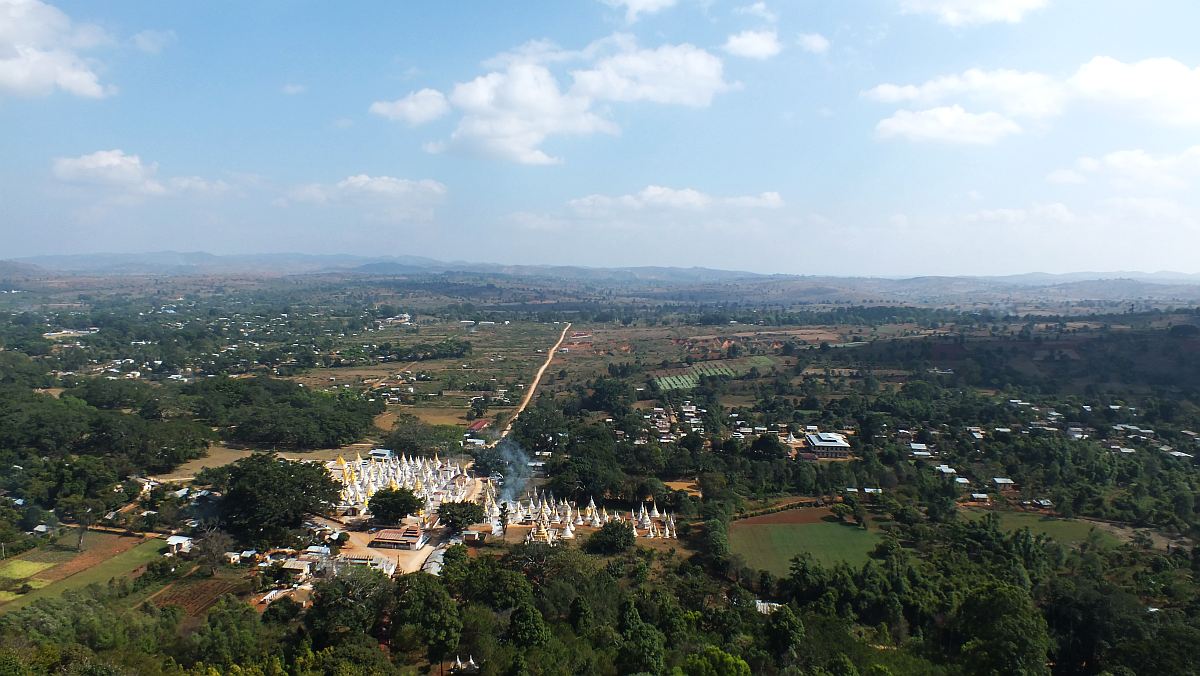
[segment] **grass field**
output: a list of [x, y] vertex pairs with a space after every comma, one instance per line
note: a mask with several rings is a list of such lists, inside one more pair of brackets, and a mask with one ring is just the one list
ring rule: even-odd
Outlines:
[[0, 566], [0, 577], [14, 579], [18, 579], [29, 578], [46, 569], [52, 567], [55, 563], [33, 561], [18, 559], [4, 561]]
[[[1014, 531], [1028, 527], [1034, 534], [1044, 534], [1065, 545], [1074, 546], [1086, 541], [1091, 531], [1095, 529], [1102, 544], [1116, 547], [1120, 542], [1116, 536], [1085, 521], [1044, 516], [1036, 513], [1020, 512], [998, 512], [1001, 528], [1006, 531]], [[982, 519], [986, 511], [968, 508], [962, 513], [970, 520]]]
[[769, 522], [788, 520], [787, 516], [795, 512], [801, 513], [814, 510], [790, 510], [779, 514], [732, 522], [729, 531], [729, 539], [732, 552], [741, 556], [751, 568], [766, 570], [776, 575], [787, 575], [792, 557], [807, 552], [825, 567], [845, 562], [853, 566], [860, 566], [868, 560], [868, 556], [881, 538], [877, 530], [863, 530], [854, 526], [828, 521], [799, 518], [786, 522]]
[[[104, 584], [113, 578], [128, 575], [160, 556], [165, 546], [161, 540], [153, 539], [141, 543], [65, 578], [48, 583], [27, 594], [0, 596], [0, 612], [21, 608], [41, 598], [57, 597], [69, 590], [84, 587], [93, 583]], [[39, 578], [30, 578], [31, 582]]]

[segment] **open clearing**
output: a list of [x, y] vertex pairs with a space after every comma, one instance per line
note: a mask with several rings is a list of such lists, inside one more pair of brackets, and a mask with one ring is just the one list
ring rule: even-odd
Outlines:
[[863, 565], [881, 537], [876, 530], [863, 530], [855, 526], [826, 520], [831, 515], [826, 509], [794, 509], [732, 522], [729, 529], [729, 538], [732, 551], [743, 558], [748, 566], [782, 576], [788, 574], [791, 558], [806, 552], [825, 567], [844, 562], [854, 566]]
[[[170, 473], [153, 476], [157, 481], [181, 481], [193, 479], [202, 469], [224, 466], [267, 449], [234, 448], [220, 444], [210, 445], [208, 456], [191, 460], [181, 465]], [[365, 454], [377, 445], [367, 442], [359, 442], [339, 448], [313, 450], [309, 451], [279, 451], [278, 456], [293, 460], [327, 461], [335, 459], [340, 455], [351, 456], [356, 453]]]
[[[1065, 545], [1076, 546], [1086, 541], [1093, 529], [1096, 533], [1100, 543], [1107, 546], [1119, 546], [1120, 540], [1108, 530], [1086, 521], [1053, 517], [1036, 513], [999, 511], [1001, 529], [1011, 532], [1028, 527], [1034, 534], [1044, 534]], [[962, 512], [969, 519], [975, 520], [982, 519], [987, 512], [983, 510], [967, 509]]]

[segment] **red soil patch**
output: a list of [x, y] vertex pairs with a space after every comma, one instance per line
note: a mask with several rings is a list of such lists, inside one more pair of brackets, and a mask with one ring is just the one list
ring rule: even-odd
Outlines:
[[740, 526], [786, 524], [806, 524], [817, 523], [832, 515], [831, 511], [826, 508], [796, 508], [735, 521], [730, 525]]
[[[92, 567], [136, 546], [145, 540], [145, 538], [112, 535], [104, 537], [93, 537], [89, 535], [85, 542], [85, 550], [68, 561], [49, 569], [38, 575], [39, 578], [52, 582], [60, 580]], [[76, 536], [72, 535], [62, 539], [63, 544], [74, 544]]]

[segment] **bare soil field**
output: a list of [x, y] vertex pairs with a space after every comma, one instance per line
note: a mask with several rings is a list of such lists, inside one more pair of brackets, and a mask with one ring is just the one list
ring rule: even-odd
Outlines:
[[[398, 412], [412, 414], [427, 424], [444, 425], [456, 425], [465, 427], [468, 423], [465, 410], [458, 408], [427, 406], [402, 406]], [[489, 409], [488, 418], [495, 414], [493, 410]]]
[[701, 492], [697, 483], [693, 481], [671, 481], [663, 483], [673, 491], [684, 490], [690, 495], [696, 497], [701, 497]]
[[374, 426], [385, 432], [391, 430], [398, 418], [399, 412], [396, 408], [391, 407], [374, 418]]
[[85, 538], [85, 548], [83, 552], [75, 552], [73, 545], [77, 536], [71, 533], [61, 539], [54, 547], [67, 549], [72, 555], [70, 559], [39, 574], [39, 578], [52, 582], [63, 579], [94, 566], [136, 546], [146, 539], [139, 537], [127, 537], [105, 533], [89, 533]]
[[237, 592], [248, 587], [246, 580], [226, 577], [201, 578], [189, 577], [174, 582], [153, 598], [152, 602], [158, 607], [179, 606], [189, 617], [199, 617], [223, 595]]
[[742, 526], [788, 524], [810, 524], [825, 521], [827, 517], [832, 517], [832, 512], [827, 508], [796, 508], [748, 518], [736, 520], [735, 523]]

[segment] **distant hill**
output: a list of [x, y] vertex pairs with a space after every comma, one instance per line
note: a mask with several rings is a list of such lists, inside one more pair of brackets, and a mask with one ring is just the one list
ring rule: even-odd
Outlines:
[[[181, 252], [166, 251], [134, 254], [114, 253], [40, 256], [16, 259], [16, 262], [36, 265], [49, 270], [79, 274], [154, 274], [177, 275], [214, 274], [264, 274], [271, 275], [312, 273], [330, 270], [344, 270], [382, 259], [340, 254], [320, 255], [282, 253], [276, 254], [216, 255], [204, 252]], [[437, 265], [438, 261], [416, 257], [403, 258], [419, 265]]]
[[25, 279], [45, 275], [45, 270], [33, 264], [14, 261], [6, 261], [0, 260], [0, 279]]
[[569, 283], [621, 286], [646, 300], [725, 303], [842, 303], [859, 304], [896, 303], [964, 307], [981, 305], [999, 307], [1036, 306], [1043, 301], [1099, 301], [1108, 303], [1141, 300], [1163, 303], [1200, 304], [1200, 275], [1172, 272], [1084, 272], [1064, 274], [1036, 273], [1002, 276], [851, 277], [774, 275], [696, 267], [686, 268], [658, 266], [603, 268], [577, 266], [517, 265], [455, 261], [449, 262], [418, 256], [364, 256], [335, 254], [321, 255], [288, 253], [239, 255], [163, 251], [147, 253], [40, 256], [0, 262], [0, 280], [37, 275], [68, 274], [106, 276], [135, 275], [244, 275], [249, 276], [334, 275], [370, 277], [452, 275], [554, 281]]
[[1111, 280], [1133, 280], [1141, 282], [1169, 284], [1200, 284], [1200, 274], [1194, 274], [1166, 271], [1148, 273], [1133, 271], [1120, 271], [1116, 272], [1082, 272], [1055, 274], [1039, 272], [1005, 276], [981, 277], [979, 279], [1022, 285], [1041, 286], [1077, 282]]
[[448, 272], [471, 272], [521, 277], [545, 277], [584, 280], [603, 280], [615, 278], [630, 280], [681, 282], [714, 281], [755, 276], [751, 273], [698, 268], [644, 267], [622, 268], [596, 268], [569, 266], [506, 265], [492, 263], [448, 262], [417, 256], [373, 257], [335, 254], [323, 255], [281, 253], [277, 254], [217, 255], [204, 252], [179, 252], [166, 251], [134, 254], [99, 254], [40, 256], [16, 259], [13, 264], [35, 265], [48, 270], [76, 274], [152, 274], [175, 275], [218, 274], [251, 274], [278, 275], [338, 272], [371, 275], [397, 275]]

